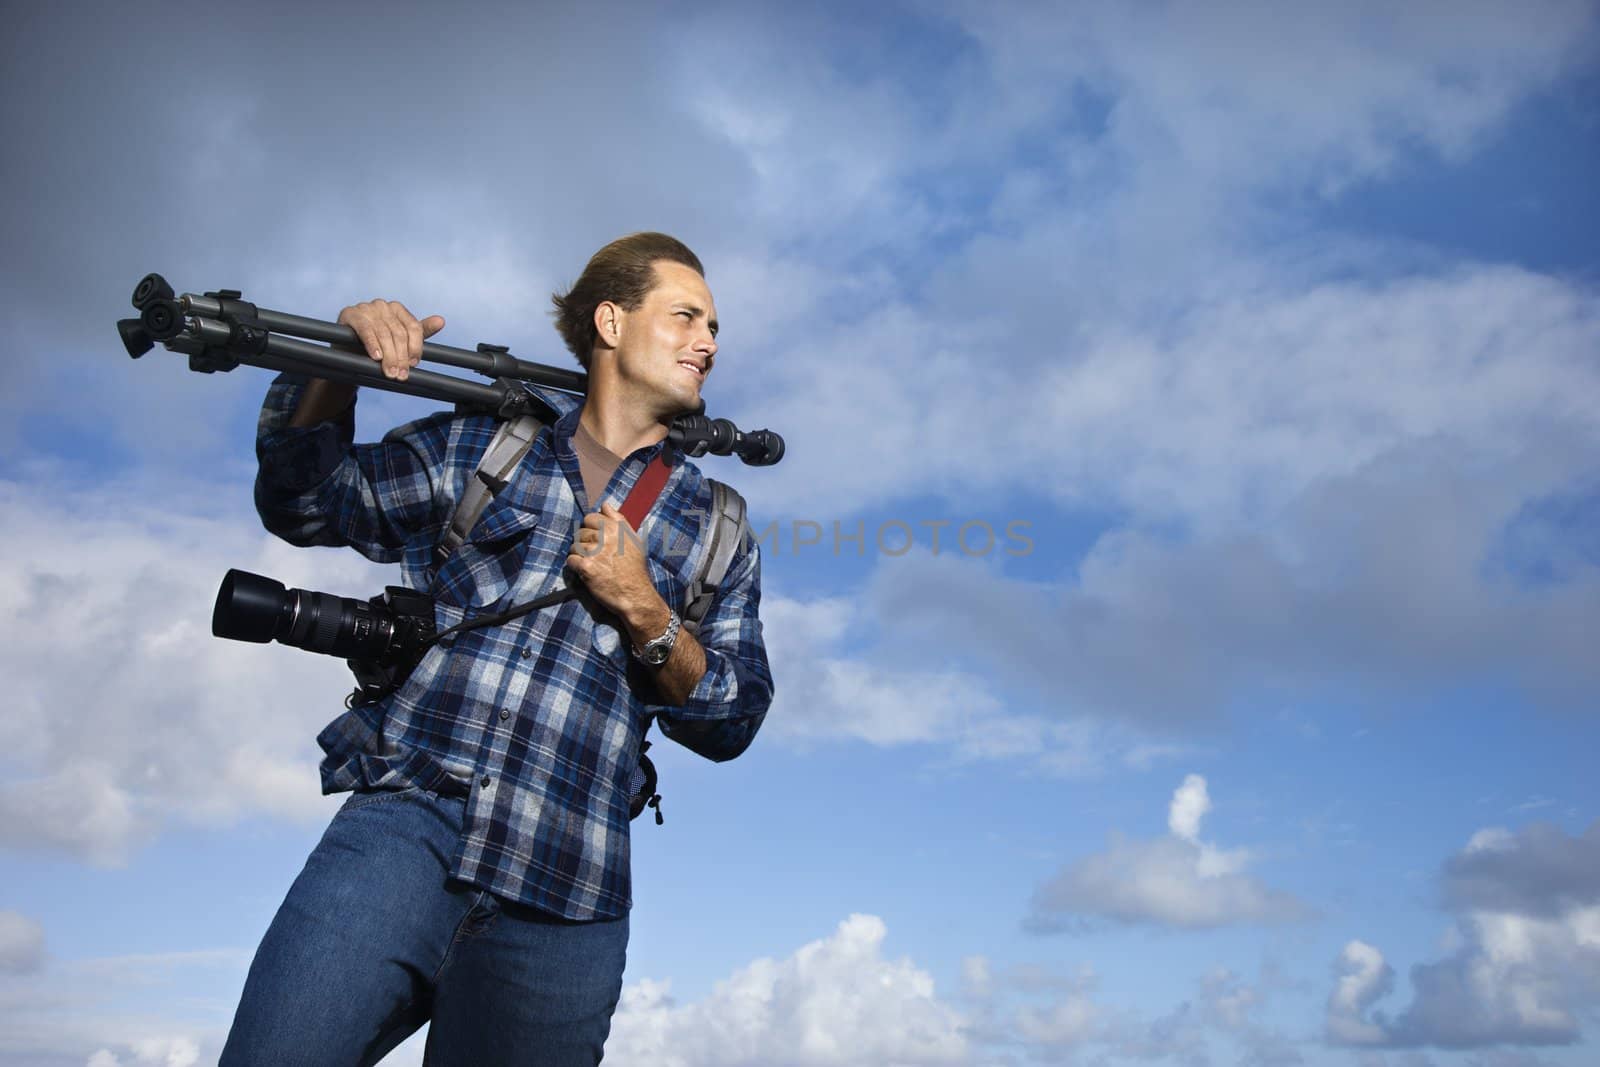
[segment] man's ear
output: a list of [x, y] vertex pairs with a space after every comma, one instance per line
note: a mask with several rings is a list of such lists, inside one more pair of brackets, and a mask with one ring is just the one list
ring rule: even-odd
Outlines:
[[613, 349], [619, 343], [623, 326], [623, 309], [617, 303], [610, 301], [603, 301], [595, 308], [594, 321], [598, 344]]

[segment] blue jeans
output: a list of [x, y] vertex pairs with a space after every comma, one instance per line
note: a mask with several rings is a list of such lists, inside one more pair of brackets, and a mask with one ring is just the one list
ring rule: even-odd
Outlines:
[[255, 956], [219, 1067], [354, 1067], [373, 1064], [431, 1018], [426, 1055], [428, 1067], [538, 1065], [591, 1067], [599, 1062], [621, 988], [628, 934], [628, 919], [573, 924], [448, 879], [447, 868], [463, 824], [465, 800], [410, 790], [356, 794], [340, 809], [289, 891]]

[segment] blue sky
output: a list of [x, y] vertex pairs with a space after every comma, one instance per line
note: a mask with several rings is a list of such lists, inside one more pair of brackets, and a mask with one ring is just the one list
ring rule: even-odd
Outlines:
[[[630, 964], [606, 1062], [672, 1067], [1105, 1064], [1570, 1067], [1593, 1062], [1600, 1025], [1600, 789], [1593, 771], [1600, 662], [1600, 225], [1600, 7], [1592, 3], [1029, 4], [475, 6], [449, 15], [415, 5], [59, 6], [12, 12], [4, 75], [5, 390], [0, 391], [0, 669], [8, 680], [0, 749], [0, 1063], [8, 1067], [214, 1064], [255, 942], [338, 801], [317, 794], [315, 737], [350, 685], [342, 664], [288, 649], [224, 646], [206, 625], [218, 580], [235, 565], [314, 589], [365, 596], [394, 578], [349, 552], [291, 549], [262, 533], [250, 503], [253, 423], [266, 372], [197, 376], [164, 351], [130, 362], [111, 330], [139, 276], [156, 269], [187, 292], [235, 286], [265, 306], [317, 316], [380, 293], [447, 318], [446, 343], [504, 342], [523, 358], [567, 365], [544, 308], [597, 246], [637, 228], [675, 232], [704, 259], [723, 327], [711, 412], [785, 434], [790, 455], [766, 471], [708, 459], [778, 534], [764, 564], [764, 619], [779, 695], [757, 744], [723, 766], [657, 743], [667, 824], [638, 826]], [[431, 405], [364, 393], [357, 422], [369, 439]], [[998, 532], [991, 552], [962, 551], [953, 534], [980, 521]], [[903, 555], [874, 544], [896, 522], [916, 535]], [[834, 524], [867, 540], [833, 551]]]

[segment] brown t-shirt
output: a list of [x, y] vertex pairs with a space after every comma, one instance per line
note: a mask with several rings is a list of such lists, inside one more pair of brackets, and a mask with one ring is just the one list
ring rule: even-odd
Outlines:
[[598, 508], [601, 496], [622, 459], [604, 447], [587, 432], [580, 420], [571, 439], [578, 460], [587, 500], [587, 510], [593, 511]]

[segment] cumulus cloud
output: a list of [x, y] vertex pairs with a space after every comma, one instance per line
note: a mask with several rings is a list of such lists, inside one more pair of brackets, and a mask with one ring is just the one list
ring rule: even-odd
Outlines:
[[[1099, 996], [1100, 975], [1087, 963], [1068, 973], [1037, 965], [999, 966], [985, 956], [963, 959], [961, 1002], [967, 1010], [975, 1064], [1081, 1062], [1095, 1063], [1170, 1062], [1200, 1067], [1213, 1062], [1231, 1062], [1257, 1067], [1286, 1067], [1304, 1062], [1296, 1040], [1261, 1020], [1276, 980], [1267, 966], [1260, 981], [1252, 985], [1227, 968], [1215, 968], [1198, 979], [1194, 992], [1157, 1016], [1114, 1004]], [[1213, 1059], [1219, 1046], [1227, 1051]]]
[[1113, 1013], [1095, 997], [1100, 979], [1094, 968], [1087, 963], [1070, 972], [1033, 964], [998, 965], [986, 956], [969, 956], [962, 960], [961, 1003], [966, 1012], [967, 1030], [976, 1049], [972, 1062], [989, 1064], [995, 1056], [1020, 1049], [1047, 1062], [1113, 1037]]
[[[636, 11], [600, 43], [567, 16], [508, 14], [493, 31], [468, 25], [440, 58], [473, 76], [388, 79], [391, 48], [425, 31], [425, 16], [398, 8], [380, 30], [363, 26], [364, 49], [330, 47], [353, 36], [336, 16], [319, 43], [251, 25], [260, 64], [223, 72], [202, 34], [235, 30], [230, 12], [155, 43], [199, 57], [180, 68], [131, 60], [149, 29], [135, 16], [110, 12], [92, 36], [44, 18], [18, 28], [28, 45], [7, 73], [13, 87], [92, 75], [109, 90], [91, 102], [61, 93], [48, 120], [26, 110], [15, 117], [40, 143], [9, 172], [34, 211], [14, 220], [11, 318], [21, 323], [15, 359], [36, 370], [15, 411], [93, 406], [122, 425], [138, 455], [222, 431], [188, 415], [200, 396], [243, 403], [245, 376], [205, 379], [143, 364], [105, 372], [110, 333], [105, 310], [41, 280], [85, 272], [83, 292], [123, 292], [153, 264], [215, 286], [218, 274], [274, 305], [315, 313], [381, 288], [532, 356], [555, 345], [536, 307], [612, 231], [669, 219], [701, 248], [716, 284], [730, 286], [729, 337], [747, 308], [746, 360], [719, 384], [740, 416], [753, 407], [805, 445], [761, 481], [773, 502], [825, 500], [837, 510], [899, 491], [910, 462], [938, 468], [954, 491], [995, 485], [997, 455], [1019, 461], [1015, 481], [1077, 496], [1129, 468], [1127, 492], [1142, 507], [1164, 507], [1163, 490], [1192, 497], [1237, 491], [1202, 475], [1230, 448], [1257, 466], [1335, 464], [1380, 450], [1388, 428], [1349, 403], [1348, 353], [1325, 369], [1274, 330], [1322, 276], [1274, 288], [1285, 267], [1236, 233], [1240, 205], [1259, 204], [1261, 186], [1331, 186], [1381, 176], [1421, 147], [1459, 155], [1496, 127], [1511, 106], [1569, 70], [1595, 20], [1586, 4], [1549, 2], [1517, 14], [1442, 18], [1363, 3], [1309, 15], [1264, 7], [1199, 16], [1171, 6], [1064, 14], [1034, 5], [973, 5], [851, 29], [882, 46], [911, 34], [930, 50], [878, 47], [868, 69], [817, 60], [838, 37], [809, 13], [717, 11], [667, 27]], [[605, 113], [653, 165], [591, 173], [546, 150], [569, 120], [541, 104], [565, 82], [619, 50], [634, 56], [628, 80], [589, 89], [588, 105]], [[1228, 409], [1268, 389], [1315, 406], [1317, 440], [1283, 455], [1284, 420], [1233, 418]], [[1251, 263], [1223, 273], [1247, 298], [1216, 308], [1231, 327], [1213, 339], [1186, 324], [1214, 298], [1192, 256]], [[720, 41], [718, 79], [644, 42], [683, 32]], [[222, 204], [246, 204], [274, 221], [243, 261], [220, 219]], [[310, 114], [346, 139], [338, 167], [302, 168]], [[1162, 292], [1185, 309], [1184, 321], [1142, 331], [1127, 302]], [[381, 165], [398, 117], [432, 149], [412, 168]], [[178, 119], [141, 121], [145, 101], [183, 96], [192, 79], [217, 87]], [[1027, 327], [1042, 306], [1089, 322], [1043, 344]], [[179, 188], [195, 221], [176, 235], [149, 202]], [[443, 160], [469, 157], [491, 142], [503, 171], [466, 177]], [[1009, 353], [986, 377], [994, 395], [969, 388], [972, 352]], [[122, 234], [116, 254], [81, 262], [82, 232]], [[74, 164], [84, 142], [127, 163], [113, 175]], [[1060, 440], [1099, 441], [1074, 468], [1061, 470]], [[350, 84], [385, 86], [385, 121]], [[864, 348], [874, 357], [839, 376], [834, 353]], [[268, 73], [291, 60], [309, 73], [290, 87]], [[1288, 41], [1316, 84], [1280, 60]], [[1195, 429], [1229, 431], [1198, 452]], [[973, 442], [968, 414], [998, 432]], [[1166, 379], [1186, 351], [1196, 372]], [[1391, 373], [1374, 351], [1366, 374]], [[939, 54], [938, 78], [916, 64]], [[1031, 435], [1053, 443], [1039, 460]], [[72, 343], [44, 343], [66, 327]]]
[[[875, 615], [896, 621], [896, 633], [906, 644], [947, 644], [988, 669], [1001, 671], [1063, 717], [1084, 716], [1166, 731], [1216, 725], [1225, 710], [1275, 692], [1316, 693], [1353, 685], [1398, 701], [1471, 675], [1514, 685], [1530, 700], [1555, 708], [1583, 711], [1600, 680], [1600, 667], [1579, 636], [1600, 627], [1600, 565], [1575, 561], [1558, 580], [1531, 581], [1541, 559], [1509, 568], [1500, 549], [1505, 528], [1525, 512], [1524, 494], [1541, 479], [1537, 465], [1515, 464], [1529, 480], [1495, 485], [1469, 476], [1469, 451], [1438, 443], [1403, 450], [1357, 475], [1322, 480], [1275, 523], [1186, 536], [1136, 529], [1109, 530], [1086, 554], [1070, 579], [1001, 574], [979, 561], [948, 556], [887, 560], [875, 570], [868, 595]], [[1581, 531], [1568, 527], [1560, 539], [1575, 542]]]
[[1338, 984], [1328, 1000], [1324, 1030], [1332, 1043], [1359, 1046], [1474, 1048], [1498, 1045], [1529, 1046], [1572, 1044], [1581, 1038], [1580, 1019], [1600, 995], [1600, 829], [1600, 822], [1573, 838], [1550, 826], [1531, 826], [1518, 833], [1493, 828], [1475, 835], [1464, 849], [1446, 861], [1443, 876], [1445, 901], [1459, 912], [1454, 927], [1455, 950], [1445, 958], [1411, 968], [1413, 1000], [1403, 1011], [1393, 1016], [1376, 1007], [1394, 988], [1394, 973], [1378, 948], [1357, 940], [1347, 945], [1340, 958]]
[[43, 965], [45, 940], [43, 928], [35, 921], [19, 912], [11, 911], [0, 911], [0, 973], [25, 974], [36, 971]]
[[[1015, 760], [1051, 775], [1085, 775], [1100, 772], [1121, 753], [1133, 753], [1139, 741], [1086, 720], [1074, 721], [1010, 706], [993, 678], [966, 670], [953, 661], [931, 666], [924, 655], [907, 665], [890, 650], [877, 648], [874, 635], [895, 627], [894, 619], [874, 614], [869, 605], [842, 597], [800, 599], [768, 594], [762, 604], [764, 631], [775, 675], [782, 678], [765, 731], [798, 746], [851, 739], [878, 746], [938, 745], [952, 761]], [[1161, 755], [1143, 752], [1137, 758], [1153, 759]]]
[[[217, 585], [229, 566], [275, 576], [289, 585], [363, 597], [394, 578], [350, 552], [298, 550], [266, 536], [239, 493], [198, 483], [128, 484], [63, 498], [52, 487], [69, 474], [59, 469], [0, 484], [0, 537], [31, 549], [0, 560], [0, 606], [7, 620], [0, 661], [11, 682], [12, 706], [0, 729], [10, 759], [0, 778], [0, 843], [61, 849], [98, 863], [119, 863], [171, 822], [225, 822], [251, 811], [311, 820], [328, 811], [317, 784], [315, 733], [336, 714], [351, 682], [339, 661], [275, 645], [257, 647], [216, 640], [207, 624]], [[882, 745], [946, 745], [962, 759], [1024, 759], [1051, 773], [1083, 773], [1098, 768], [1112, 741], [1095, 728], [1010, 712], [980, 678], [953, 668], [930, 672], [851, 654], [846, 636], [872, 623], [851, 600], [770, 598], [763, 607], [773, 662], [784, 679], [770, 728], [796, 745], [847, 739]]]
[[[1579, 399], [1598, 391], [1594, 286], [1513, 267], [1354, 247], [1319, 229], [1313, 249], [1274, 230], [1269, 250], [1242, 220], [1267, 189], [1313, 189], [1319, 198], [1441, 154], [1457, 159], [1497, 129], [1510, 109], [1572, 65], [1596, 18], [1585, 4], [1546, 3], [1512, 27], [1485, 6], [1458, 20], [1364, 4], [1315, 13], [1313, 41], [1296, 9], [1199, 16], [1169, 8], [1056, 16], [1033, 5], [975, 5], [952, 16], [952, 76], [986, 105], [964, 112], [957, 92], [901, 119], [927, 135], [909, 148], [903, 128], [846, 141], [851, 171], [924, 191], [946, 167], [940, 136], [957, 127], [1008, 160], [1012, 136], [1053, 146], [1023, 177], [996, 181], [966, 240], [947, 241], [925, 286], [907, 288], [900, 272], [861, 269], [804, 290], [822, 306], [864, 310], [800, 333], [757, 373], [770, 390], [761, 415], [791, 435], [792, 459], [745, 487], [763, 513], [841, 514], [913, 489], [961, 500], [1043, 492], [1070, 517], [1079, 509], [1124, 516], [1061, 583], [996, 581], [986, 569], [903, 560], [878, 570], [888, 616], [938, 645], [987, 652], [988, 664], [1036, 681], [1040, 703], [1156, 728], [1207, 722], [1262, 687], [1357, 683], [1401, 700], [1469, 670], [1511, 675], [1537, 700], [1578, 707], [1600, 679], [1578, 635], [1598, 627], [1595, 561], [1575, 558], [1556, 587], [1529, 591], [1499, 568], [1506, 531], [1553, 497], [1591, 498], [1600, 421]], [[769, 134], [844, 99], [873, 117], [898, 104], [891, 81], [835, 72], [814, 83], [754, 41], [719, 93], [750, 118], [723, 123], [762, 174], [798, 174], [810, 143]], [[1296, 55], [1319, 70], [1314, 93], [1268, 42], [1294, 39]], [[1570, 528], [1538, 548], [1532, 567], [1573, 554]], [[831, 366], [832, 352], [871, 351], [846, 377]], [[840, 192], [826, 201], [870, 212], [872, 199]], [[972, 389], [974, 354], [1002, 352], [983, 365], [983, 389]], [[1186, 36], [1150, 32], [1156, 18], [1184, 23]]]
[[1489, 828], [1474, 835], [1463, 850], [1449, 859], [1444, 867], [1442, 891], [1445, 905], [1458, 910], [1513, 913], [1552, 919], [1600, 903], [1600, 821], [1574, 837], [1549, 824], [1535, 823], [1514, 834], [1502, 828]]
[[1394, 973], [1378, 949], [1358, 940], [1348, 943], [1342, 950], [1336, 966], [1337, 983], [1327, 1002], [1325, 1026], [1328, 1035], [1334, 1043], [1352, 1045], [1370, 1045], [1383, 1043], [1384, 1033], [1381, 1025], [1367, 1019], [1368, 1009], [1393, 989]]
[[792, 667], [782, 674], [796, 686], [791, 696], [781, 686], [771, 724], [779, 732], [797, 738], [826, 738], [848, 736], [879, 745], [932, 741], [967, 719], [993, 717], [1000, 711], [999, 702], [983, 688], [978, 678], [956, 671], [875, 671], [844, 656], [841, 650], [846, 634], [859, 626], [860, 614], [853, 602], [844, 598], [821, 598], [805, 601], [773, 596], [763, 602], [763, 626], [773, 664]]
[[129, 1048], [130, 1059], [124, 1059], [109, 1049], [101, 1049], [92, 1054], [85, 1067], [133, 1067], [137, 1065], [148, 1065], [152, 1067], [192, 1067], [199, 1062], [200, 1053], [199, 1046], [190, 1038], [180, 1036], [171, 1038], [158, 1038], [139, 1041]]
[[671, 997], [669, 982], [644, 979], [626, 986], [607, 1042], [607, 1059], [626, 1065], [656, 1064], [662, 1067], [827, 1067], [867, 1063], [896, 1065], [964, 1063], [968, 1051], [960, 1012], [937, 996], [932, 978], [908, 959], [885, 959], [882, 950], [887, 931], [881, 918], [853, 914], [828, 937], [804, 946], [784, 960], [757, 959], [720, 983], [705, 1000], [680, 1005]]
[[[1238, 215], [1261, 203], [1262, 186], [1327, 182], [1331, 171], [1371, 178], [1423, 142], [1463, 149], [1499, 124], [1506, 108], [1563, 70], [1594, 14], [1578, 4], [1551, 4], [1503, 35], [1480, 10], [1476, 33], [1438, 32], [1449, 19], [1402, 16], [1360, 4], [1319, 15], [1314, 43], [1297, 11], [1240, 10], [1219, 19], [1158, 5], [1141, 15], [984, 5], [961, 12], [954, 79], [983, 107], [906, 108], [893, 137], [863, 132], [858, 153], [894, 168], [907, 194], [889, 207], [898, 229], [909, 200], [951, 171], [949, 152], [971, 158], [973, 137], [999, 137], [991, 186], [940, 208], [971, 213], [961, 241], [942, 241], [938, 256], [903, 255], [937, 264], [929, 289], [907, 292], [903, 272], [888, 271], [860, 317], [799, 335], [774, 363], [781, 421], [797, 436], [791, 465], [764, 481], [764, 498], [812, 510], [890, 495], [938, 470], [939, 488], [958, 494], [1009, 484], [1184, 518], [1280, 502], [1325, 474], [1351, 471], [1401, 441], [1452, 429], [1469, 441], [1490, 423], [1483, 400], [1520, 405], [1521, 391], [1546, 392], [1556, 411], [1571, 406], [1551, 376], [1592, 347], [1593, 316], [1550, 305], [1587, 301], [1588, 287], [1499, 269], [1398, 262], [1394, 249], [1366, 250], [1352, 283], [1350, 262], [1322, 263], [1316, 251], [1340, 240], [1320, 231], [1304, 246], [1272, 226], [1270, 248], [1240, 232]], [[733, 89], [748, 108], [817, 113], [815, 72], [772, 60], [756, 39], [744, 54], [751, 82]], [[894, 95], [887, 80], [839, 78], [830, 95], [855, 103]], [[875, 276], [858, 270], [820, 303], [854, 308]], [[1320, 69], [1314, 93], [1265, 41], [1276, 39]], [[1523, 321], [1524, 307], [1565, 319], [1576, 346]], [[790, 155], [771, 171], [794, 175], [814, 151], [808, 140], [779, 139]], [[844, 379], [822, 355], [850, 348], [874, 353]], [[983, 389], [970, 388], [974, 353], [1006, 353], [984, 363]], [[1080, 120], [1082, 96], [1101, 101], [1102, 121]], [[842, 200], [806, 187], [803, 200], [833, 207]], [[1038, 163], [1017, 171], [1014, 136]], [[1008, 181], [1032, 190], [1006, 211]], [[1480, 388], [1490, 377], [1513, 385], [1501, 395]], [[1205, 54], [1227, 64], [1195, 62], [1194, 40]], [[1151, 29], [1177, 19], [1184, 35]], [[1376, 46], [1370, 27], [1390, 26]]]
[[[1366, 0], [1332, 7], [1286, 8], [1265, 4], [1237, 4], [1205, 13], [1171, 5], [1133, 8], [1117, 5], [1052, 14], [1020, 1], [966, 6], [961, 20], [995, 59], [1018, 71], [1017, 82], [1062, 85], [1061, 71], [1111, 85], [1123, 110], [1114, 134], [1145, 145], [1144, 157], [1158, 150], [1206, 178], [1253, 186], [1321, 174], [1322, 186], [1382, 174], [1420, 144], [1446, 154], [1458, 154], [1502, 119], [1510, 105], [1583, 56], [1578, 43], [1595, 22], [1594, 9], [1578, 0], [1529, 4], [1526, 19], [1510, 19], [1493, 3], [1450, 5], [1447, 20], [1440, 4], [1422, 3], [1399, 9]], [[1028, 34], [1009, 32], [1022, 10], [1032, 15]], [[1288, 43], [1293, 42], [1295, 63], [1281, 62]]]
[[42, 971], [19, 975], [0, 972], [0, 1062], [88, 1065], [92, 1067], [191, 1067], [202, 1062], [215, 1063], [250, 956], [241, 950], [200, 950], [143, 955], [54, 960]]
[[195, 493], [194, 483], [104, 490], [64, 497], [44, 480], [0, 483], [0, 535], [14, 550], [0, 561], [0, 667], [8, 677], [10, 701], [0, 734], [8, 759], [0, 778], [0, 843], [61, 849], [97, 863], [117, 864], [169, 822], [226, 822], [250, 811], [311, 820], [329, 811], [317, 785], [315, 733], [340, 710], [347, 685], [342, 662], [280, 646], [247, 646], [211, 637], [209, 619], [218, 583], [231, 565], [281, 578], [291, 585], [365, 597], [383, 584], [382, 571], [352, 554], [305, 552], [271, 540], [246, 511], [221, 511], [191, 499], [192, 512], [167, 506]]
[[[1496, 570], [1501, 535], [1554, 496], [1593, 494], [1596, 303], [1592, 283], [1442, 257], [1306, 227], [1301, 209], [1435, 158], [1461, 160], [1594, 43], [1595, 7], [1580, 0], [1404, 6], [1365, 0], [1341, 5], [1100, 5], [1062, 13], [1042, 4], [977, 2], [851, 25], [860, 51], [839, 50], [837, 26], [808, 12], [628, 13], [601, 39], [561, 12], [511, 13], [433, 43], [433, 63], [398, 82], [387, 73], [432, 16], [398, 7], [357, 36], [338, 11], [308, 40], [295, 10], [172, 21], [112, 8], [92, 25], [41, 16], [21, 19], [0, 107], [28, 150], [4, 166], [21, 211], [6, 220], [7, 391], [0, 398], [0, 437], [37, 447], [37, 426], [63, 427], [56, 448], [109, 437], [134, 464], [216, 455], [228, 423], [195, 412], [249, 409], [258, 389], [245, 374], [206, 379], [117, 354], [106, 301], [154, 265], [190, 288], [233, 283], [276, 307], [324, 314], [373, 288], [451, 316], [451, 341], [503, 340], [534, 356], [555, 346], [537, 307], [599, 241], [636, 226], [676, 228], [707, 258], [731, 340], [714, 399], [791, 435], [785, 466], [739, 482], [759, 510], [849, 513], [865, 500], [1042, 492], [1066, 512], [1085, 505], [1120, 517], [1068, 580], [1019, 582], [911, 559], [881, 570], [858, 627], [895, 617], [928, 647], [973, 651], [981, 662], [916, 671], [849, 655], [827, 601], [772, 598], [769, 628], [782, 669], [773, 731], [800, 742], [845, 736], [881, 746], [953, 740], [961, 750], [1095, 767], [1107, 745], [1084, 715], [1160, 728], [1206, 721], [1262, 680], [1308, 687], [1326, 679], [1408, 691], [1479, 669], [1516, 675], [1534, 695], [1582, 706], [1600, 679], [1586, 636], [1600, 628], [1594, 561], [1555, 523], [1516, 543], [1561, 580], [1533, 594]], [[368, 572], [286, 555], [206, 520], [160, 524], [153, 501], [109, 494], [63, 523], [57, 492], [28, 487], [5, 500], [0, 532], [20, 546], [0, 579], [18, 707], [1, 726], [0, 816], [12, 843], [47, 844], [109, 862], [172, 820], [314, 809], [312, 734], [345, 682], [341, 666], [284, 650], [237, 649], [203, 668], [179, 650], [209, 639], [172, 619], [203, 619], [214, 580], [139, 565], [165, 546], [203, 570], [244, 563], [318, 589], [375, 589]], [[1251, 909], [1242, 855], [1203, 844], [1204, 790], [1171, 807], [1168, 838], [1112, 845], [1107, 881], [1155, 879], [1236, 889], [1187, 921]], [[1554, 871], [1532, 897], [1479, 857], [1450, 886], [1458, 907], [1566, 922], [1576, 905]], [[652, 166], [583, 168], [587, 128], [602, 129]], [[1037, 713], [1004, 714], [986, 677], [1031, 680]], [[1040, 1034], [1072, 1035], [1074, 1012], [1059, 1005], [1031, 1016]], [[213, 41], [240, 37], [246, 21], [256, 63], [241, 68]], [[111, 531], [96, 561], [65, 551], [99, 525]], [[617, 54], [630, 57], [630, 78], [595, 81], [592, 72]], [[703, 48], [662, 48], [667, 40], [701, 41], [719, 56], [718, 78], [705, 78]], [[232, 218], [270, 219], [243, 252]], [[591, 111], [548, 106], [580, 83]], [[427, 145], [405, 168], [388, 162], [399, 142]], [[84, 167], [83, 144], [118, 167]], [[463, 169], [490, 144], [496, 165]], [[65, 653], [69, 634], [97, 654]]]
[[[329, 313], [370, 286], [450, 315], [451, 326], [535, 355], [554, 338], [531, 309], [613, 230], [673, 219], [706, 257], [729, 327], [728, 369], [712, 380], [712, 399], [788, 433], [792, 455], [780, 468], [736, 479], [761, 513], [851, 514], [865, 502], [930, 491], [959, 497], [1045, 489], [1059, 506], [1102, 505], [1136, 521], [1098, 544], [1078, 590], [1001, 585], [984, 597], [998, 612], [965, 612], [960, 595], [906, 615], [1040, 683], [1039, 718], [995, 720], [987, 688], [960, 671], [894, 671], [833, 658], [820, 707], [871, 706], [858, 722], [787, 716], [882, 743], [918, 742], [966, 705], [983, 727], [959, 739], [1011, 752], [1046, 748], [1077, 769], [1095, 761], [1083, 712], [1163, 727], [1213, 716], [1249, 680], [1272, 674], [1432, 678], [1479, 653], [1569, 697], [1596, 681], [1576, 635], [1594, 622], [1590, 573], [1538, 603], [1480, 585], [1476, 556], [1498, 526], [1538, 493], [1572, 488], [1597, 436], [1592, 412], [1574, 400], [1595, 391], [1593, 292], [1577, 283], [1496, 267], [1395, 271], [1386, 252], [1361, 264], [1379, 280], [1356, 282], [1295, 246], [1280, 259], [1236, 230], [1237, 213], [1268, 185], [1293, 189], [1376, 179], [1425, 148], [1458, 156], [1495, 128], [1510, 107], [1567, 70], [1594, 17], [1583, 4], [1545, 3], [1512, 20], [1482, 8], [1460, 21], [1370, 6], [1316, 13], [1310, 38], [1300, 16], [1272, 10], [1201, 19], [1181, 10], [1060, 14], [1029, 5], [979, 5], [857, 30], [875, 41], [913, 32], [949, 57], [936, 80], [900, 67], [917, 49], [878, 49], [869, 69], [813, 61], [833, 34], [807, 13], [707, 14], [695, 28], [724, 43], [717, 80], [642, 44], [668, 31], [637, 16], [601, 45], [565, 17], [541, 17], [533, 53], [504, 51], [515, 31], [470, 29], [451, 47], [504, 77], [387, 83], [387, 45], [415, 36], [418, 16], [399, 10], [357, 55], [252, 26], [263, 62], [248, 72], [197, 67], [146, 69], [132, 60], [143, 23], [112, 15], [92, 41], [46, 19], [28, 23], [17, 85], [46, 75], [28, 65], [52, 55], [126, 91], [43, 124], [76, 134], [18, 161], [20, 193], [40, 208], [15, 221], [19, 268], [6, 291], [30, 385], [13, 390], [16, 411], [93, 408], [121, 428], [132, 455], [170, 462], [227, 432], [194, 410], [247, 409], [256, 391], [246, 374], [204, 378], [146, 362], [105, 367], [110, 322], [103, 309], [41, 288], [39, 278], [93, 271], [74, 292], [121, 292], [151, 264], [224, 280], [287, 310]], [[631, 41], [645, 57], [626, 82], [593, 90], [654, 165], [581, 175], [546, 148], [563, 126], [539, 104], [569, 78]], [[384, 84], [433, 159], [398, 172], [374, 162], [387, 142], [347, 84]], [[345, 133], [344, 167], [280, 176], [307, 149], [305, 114]], [[232, 236], [208, 230], [224, 199], [276, 220], [241, 265]], [[197, 103], [194, 122], [141, 122], [143, 101], [179, 94], [193, 76], [230, 87]], [[138, 190], [182, 188], [196, 222], [176, 238]], [[504, 175], [463, 176], [439, 159], [471, 156], [492, 142]], [[1263, 43], [1289, 39], [1320, 75], [1315, 93]], [[114, 181], [71, 160], [84, 141], [128, 162]], [[123, 234], [119, 255], [81, 264], [82, 229]], [[1390, 606], [1461, 605], [1449, 636]], [[1314, 564], [1332, 545], [1360, 584], [1343, 594]], [[1345, 549], [1329, 514], [1372, 518], [1372, 537]], [[1430, 439], [1446, 442], [1398, 485], [1381, 479]], [[931, 711], [921, 722], [882, 706], [900, 685]], [[1144, 519], [1207, 532], [1182, 545], [1148, 534]], [[271, 82], [274, 54], [313, 72], [294, 87]], [[980, 390], [972, 389], [974, 353], [996, 353]], [[98, 824], [136, 818], [113, 793]], [[1149, 32], [1155, 17], [1178, 20], [1184, 36]], [[872, 352], [840, 375], [838, 352]], [[1038, 331], [1040, 307], [1064, 328]], [[1453, 444], [1489, 441], [1487, 457]], [[1444, 481], [1460, 493], [1416, 493]], [[401, 407], [376, 399], [373, 418]]]
[[1169, 808], [1168, 827], [1173, 836], [1192, 842], [1197, 842], [1201, 821], [1211, 808], [1206, 780], [1199, 775], [1189, 774], [1175, 792]]
[[1202, 977], [1196, 1001], [1200, 1017], [1209, 1025], [1233, 1040], [1240, 1049], [1239, 1062], [1256, 1067], [1287, 1067], [1305, 1062], [1296, 1041], [1284, 1033], [1265, 1024], [1260, 1017], [1267, 1002], [1270, 982], [1265, 978], [1253, 986], [1227, 968], [1216, 968]]
[[1150, 840], [1130, 839], [1114, 833], [1107, 851], [1073, 860], [1059, 873], [1036, 890], [1026, 926], [1041, 933], [1076, 928], [1094, 920], [1191, 928], [1206, 928], [1245, 923], [1291, 921], [1305, 917], [1308, 909], [1290, 894], [1271, 889], [1243, 872], [1251, 858], [1245, 850], [1222, 850], [1199, 839], [1200, 821], [1209, 804], [1205, 778], [1190, 774], [1173, 796], [1170, 821], [1172, 835]]

